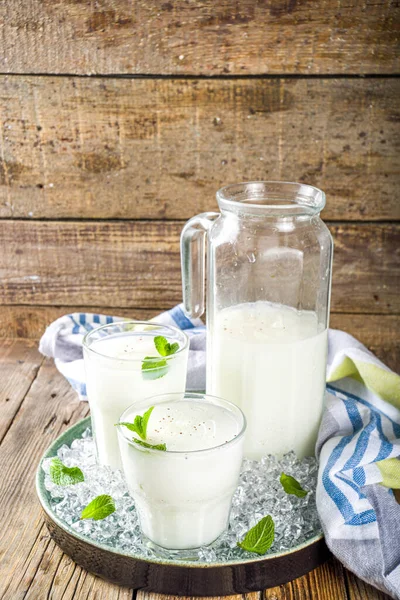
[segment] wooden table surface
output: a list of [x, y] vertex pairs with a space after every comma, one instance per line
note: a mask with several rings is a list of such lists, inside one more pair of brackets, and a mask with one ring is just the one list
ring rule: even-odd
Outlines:
[[[22, 339], [2, 339], [0, 343], [0, 464], [1, 480], [0, 503], [2, 508], [0, 516], [1, 543], [0, 548], [0, 598], [4, 600], [68, 600], [72, 599], [143, 600], [163, 600], [164, 596], [120, 587], [106, 582], [83, 570], [61, 551], [50, 538], [43, 521], [34, 486], [35, 471], [41, 455], [53, 440], [66, 428], [89, 414], [88, 404], [79, 401], [67, 382], [57, 371], [52, 361], [42, 358], [37, 349], [37, 341]], [[348, 571], [333, 558], [327, 563], [293, 582], [258, 593], [242, 595], [245, 600], [383, 600], [389, 597], [367, 585]]]

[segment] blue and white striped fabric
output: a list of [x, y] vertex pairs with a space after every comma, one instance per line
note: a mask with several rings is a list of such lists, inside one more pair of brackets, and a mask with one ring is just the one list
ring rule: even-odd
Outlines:
[[[339, 442], [336, 436], [326, 441], [321, 452], [321, 460], [325, 465], [320, 475], [320, 482], [324, 493], [328, 494], [338, 513], [338, 522], [335, 532], [342, 537], [360, 537], [364, 538], [376, 536], [376, 516], [361, 489], [365, 484], [380, 483], [383, 479], [377, 464], [380, 460], [397, 457], [399, 453], [400, 424], [398, 411], [386, 403], [374, 397], [370, 391], [354, 389], [360, 386], [359, 382], [349, 381], [346, 387], [352, 388], [353, 392], [341, 390], [330, 384], [327, 385], [328, 396], [327, 407], [332, 417], [341, 424]], [[364, 398], [369, 395], [369, 401]], [[351, 531], [350, 526], [356, 528]], [[330, 510], [330, 519], [333, 516]]]
[[[400, 509], [390, 488], [400, 488], [400, 379], [354, 338], [343, 332], [329, 330], [329, 341], [327, 377], [327, 401], [316, 448], [320, 463], [317, 497], [317, 506], [328, 546], [344, 565], [362, 578], [394, 597], [400, 599]], [[85, 379], [82, 354], [82, 339], [86, 332], [99, 325], [124, 320], [122, 317], [80, 313], [74, 313], [60, 318], [49, 326], [40, 342], [40, 352], [54, 358], [57, 368], [66, 377], [82, 399], [86, 399]], [[188, 390], [205, 389], [205, 364], [206, 330], [200, 319], [188, 319], [180, 305], [154, 319], [164, 324], [176, 325], [186, 331], [190, 338], [190, 347], [188, 371]]]
[[[54, 358], [58, 370], [66, 377], [73, 388], [78, 393], [80, 400], [87, 400], [82, 347], [82, 341], [85, 334], [98, 326], [126, 320], [128, 320], [124, 317], [87, 313], [73, 313], [64, 316], [53, 322], [46, 330], [40, 341], [39, 349], [42, 354]], [[205, 341], [205, 327], [200, 319], [190, 319], [185, 315], [182, 304], [172, 309], [159, 315], [155, 320], [164, 325], [172, 325], [184, 330], [190, 339], [190, 350], [188, 367], [187, 390], [193, 390], [204, 389]]]
[[326, 406], [318, 437], [317, 448], [320, 464], [317, 493], [317, 506], [328, 546], [341, 562], [360, 577], [396, 598], [400, 598], [400, 508], [390, 487], [400, 488], [400, 377], [392, 372], [354, 338], [340, 331], [330, 330], [329, 335]]

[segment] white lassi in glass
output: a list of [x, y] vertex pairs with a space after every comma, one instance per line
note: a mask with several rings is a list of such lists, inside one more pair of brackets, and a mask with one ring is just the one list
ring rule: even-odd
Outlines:
[[289, 307], [262, 301], [245, 303], [221, 310], [212, 325], [212, 344], [208, 344], [207, 369], [207, 392], [228, 399], [242, 409], [247, 419], [247, 430], [245, 448], [245, 456], [258, 459], [269, 453], [280, 456], [293, 449], [299, 458], [314, 454], [314, 448], [323, 408], [325, 387], [327, 348], [327, 330], [319, 328], [316, 313], [309, 311], [298, 311]]
[[[100, 464], [108, 465], [114, 469], [121, 468], [117, 434], [115, 426], [122, 412], [133, 403], [156, 394], [185, 390], [188, 353], [188, 338], [180, 329], [147, 323], [122, 322], [97, 328], [85, 337], [84, 349], [87, 395], [89, 400], [93, 431]], [[160, 356], [155, 347], [154, 340], [156, 336], [163, 336], [171, 343], [177, 343], [180, 348], [171, 356]], [[148, 357], [154, 357], [155, 368], [143, 369], [143, 365], [152, 366], [144, 359]], [[164, 366], [157, 367], [157, 361]]]
[[142, 531], [147, 538], [160, 547], [172, 550], [187, 550], [210, 544], [218, 538], [227, 527], [232, 497], [237, 485], [242, 461], [245, 421], [243, 414], [237, 407], [223, 400], [198, 394], [187, 393], [164, 395], [130, 407], [121, 417], [120, 422], [133, 422], [137, 414], [142, 415], [149, 407], [155, 406], [148, 421], [146, 442], [153, 445], [166, 444], [166, 451], [147, 449], [132, 442], [133, 437], [139, 438], [122, 424], [118, 426], [120, 449], [125, 477], [137, 509]]

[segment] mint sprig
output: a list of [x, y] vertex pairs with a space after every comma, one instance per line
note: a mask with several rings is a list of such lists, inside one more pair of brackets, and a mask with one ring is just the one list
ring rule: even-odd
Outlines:
[[280, 478], [280, 482], [284, 490], [287, 494], [294, 495], [300, 498], [305, 497], [308, 493], [308, 491], [303, 489], [300, 483], [293, 477], [282, 472]]
[[[168, 371], [168, 366], [167, 361], [156, 356], [146, 356], [142, 363], [142, 374], [144, 379], [154, 380], [163, 377]], [[177, 342], [170, 344], [164, 336], [154, 336], [154, 344], [157, 351], [161, 357], [166, 357], [175, 354], [179, 349], [179, 345]]]
[[101, 520], [105, 518], [111, 514], [116, 510], [114, 501], [112, 497], [108, 495], [99, 495], [90, 502], [82, 511], [80, 519], [86, 519]]
[[156, 348], [158, 352], [161, 356], [169, 356], [174, 354], [179, 350], [179, 345], [177, 342], [170, 344], [164, 336], [156, 336], [154, 339], [154, 343]]
[[132, 441], [139, 445], [144, 447], [145, 448], [163, 451], [166, 451], [166, 445], [165, 443], [153, 445], [143, 441], [135, 438], [133, 438]]
[[131, 431], [137, 434], [142, 440], [146, 440], [147, 436], [147, 427], [149, 419], [154, 408], [152, 405], [142, 416], [136, 415], [133, 423], [122, 422], [118, 424], [127, 427]]
[[247, 532], [243, 540], [237, 543], [238, 546], [244, 550], [262, 555], [266, 553], [273, 543], [275, 534], [274, 522], [271, 516], [267, 515], [260, 520], [256, 525]]
[[167, 361], [158, 357], [154, 357], [146, 356], [142, 363], [142, 375], [144, 379], [153, 380], [158, 379], [162, 377], [167, 373], [168, 369]]
[[58, 457], [54, 457], [52, 461], [50, 467], [50, 477], [52, 482], [60, 486], [64, 486], [73, 485], [84, 481], [84, 475], [79, 467], [68, 467], [62, 463], [62, 461]]

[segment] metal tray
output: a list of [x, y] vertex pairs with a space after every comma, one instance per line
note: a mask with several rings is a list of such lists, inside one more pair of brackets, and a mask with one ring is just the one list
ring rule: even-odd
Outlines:
[[85, 429], [90, 428], [90, 416], [68, 429], [58, 437], [46, 451], [39, 464], [36, 477], [36, 489], [42, 507], [45, 521], [50, 534], [59, 547], [79, 565], [88, 571], [111, 582], [136, 589], [174, 595], [203, 596], [211, 596], [235, 594], [256, 591], [286, 583], [305, 574], [327, 560], [330, 555], [322, 534], [311, 538], [306, 542], [287, 551], [240, 561], [232, 561], [224, 563], [213, 563], [167, 560], [159, 558], [150, 560], [140, 555], [121, 552], [101, 544], [96, 543], [78, 533], [54, 513], [50, 504], [50, 496], [44, 485], [44, 472], [41, 465], [44, 458], [55, 456], [59, 448], [64, 444], [70, 445], [74, 439], [80, 438]]

